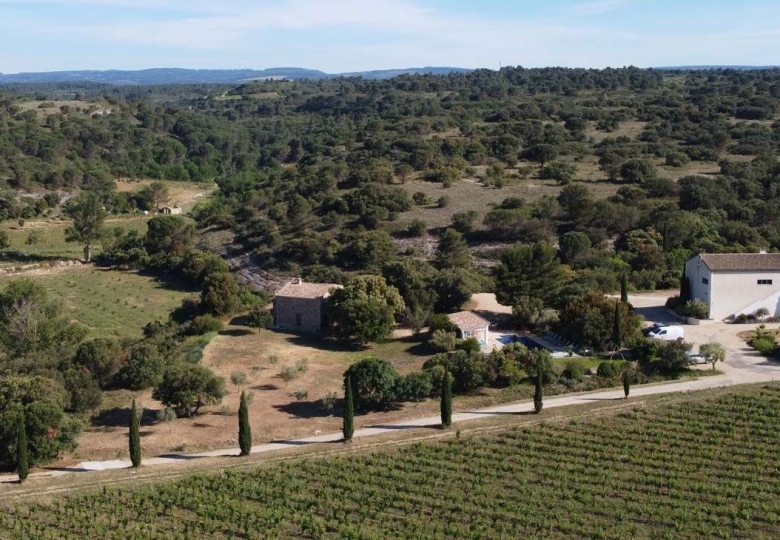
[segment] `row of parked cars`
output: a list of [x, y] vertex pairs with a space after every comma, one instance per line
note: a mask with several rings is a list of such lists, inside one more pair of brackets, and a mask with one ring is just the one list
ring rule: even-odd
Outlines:
[[[656, 323], [642, 330], [645, 336], [651, 339], [655, 339], [661, 341], [675, 341], [684, 339], [684, 328], [679, 325], [672, 325], [661, 323]], [[693, 365], [704, 364], [708, 363], [706, 359], [700, 354], [691, 351], [687, 353], [689, 358], [689, 364]]]

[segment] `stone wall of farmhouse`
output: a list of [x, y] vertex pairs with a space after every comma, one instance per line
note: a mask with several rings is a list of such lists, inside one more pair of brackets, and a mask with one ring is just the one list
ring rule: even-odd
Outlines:
[[321, 331], [324, 300], [320, 298], [313, 299], [305, 298], [277, 297], [274, 302], [274, 308], [275, 326], [281, 329], [309, 332]]

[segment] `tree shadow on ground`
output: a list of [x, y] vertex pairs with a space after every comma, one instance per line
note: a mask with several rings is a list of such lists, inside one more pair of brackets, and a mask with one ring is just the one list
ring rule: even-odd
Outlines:
[[313, 348], [321, 350], [336, 352], [353, 352], [366, 350], [370, 350], [370, 347], [361, 344], [347, 343], [328, 336], [324, 336], [320, 334], [293, 334], [272, 330], [276, 333], [284, 334], [288, 342], [294, 345]]
[[330, 409], [326, 408], [319, 399], [315, 401], [294, 401], [286, 404], [274, 405], [274, 409], [294, 416], [301, 419], [316, 418], [323, 418], [336, 415], [337, 407]]
[[222, 336], [237, 337], [241, 337], [253, 334], [252, 330], [235, 328], [231, 328], [219, 331], [218, 334]]
[[269, 391], [278, 390], [280, 387], [276, 385], [272, 384], [261, 384], [263, 385], [258, 385], [250, 387], [250, 389], [254, 390], [263, 391]]
[[0, 256], [0, 260], [11, 262], [18, 262], [21, 264], [31, 264], [49, 262], [68, 261], [72, 259], [58, 255], [36, 254], [15, 251], [6, 251]]
[[[118, 408], [108, 409], [101, 411], [91, 418], [90, 422], [93, 427], [128, 427], [130, 422], [130, 407]], [[156, 419], [157, 409], [144, 408], [139, 422], [143, 426], [150, 426], [156, 424]]]

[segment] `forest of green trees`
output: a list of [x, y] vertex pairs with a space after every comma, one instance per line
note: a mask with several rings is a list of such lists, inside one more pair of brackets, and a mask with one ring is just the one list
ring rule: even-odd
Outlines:
[[[232, 248], [247, 252], [266, 272], [346, 285], [358, 274], [380, 275], [401, 299], [377, 316], [419, 327], [436, 314], [457, 311], [474, 292], [493, 291], [500, 302], [514, 307], [519, 325], [543, 330], [561, 323], [571, 340], [601, 349], [613, 338], [613, 305], [601, 295], [618, 291], [623, 277], [634, 289], [678, 288], [684, 261], [696, 252], [780, 250], [780, 120], [780, 70], [667, 72], [632, 68], [598, 70], [517, 68], [438, 76], [404, 76], [382, 81], [355, 79], [253, 82], [241, 85], [128, 87], [62, 84], [0, 86], [0, 219], [22, 219], [44, 214], [68, 200], [66, 211], [75, 216], [80, 204], [92, 199], [97, 213], [130, 213], [154, 208], [155, 194], [116, 192], [115, 178], [216, 182], [218, 193], [192, 210], [193, 223], [178, 216], [154, 217], [146, 234], [113, 230], [97, 260], [99, 264], [173, 275], [203, 289], [199, 300], [183, 304], [169, 322], [149, 326], [141, 343], [88, 342], [63, 318], [59, 307], [31, 282], [1, 292], [0, 304], [49, 309], [56, 324], [29, 349], [19, 351], [20, 342], [3, 343], [2, 373], [21, 377], [1, 383], [29, 409], [49, 404], [31, 442], [33, 459], [45, 459], [72, 444], [77, 429], [62, 417], [62, 411], [86, 407], [82, 390], [119, 385], [139, 389], [161, 383], [164, 358], [181, 336], [215, 327], [214, 318], [261, 305], [264, 299], [236, 284], [220, 256], [196, 249], [197, 237], [210, 231], [230, 231], [236, 236]], [[424, 212], [452, 204], [448, 190], [466, 178], [499, 195], [495, 204], [458, 202], [447, 225], [428, 225]], [[556, 187], [553, 194], [523, 198], [513, 191], [530, 184]], [[437, 247], [430, 255], [403, 242], [415, 238], [432, 238]], [[19, 409], [0, 403], [6, 417], [0, 425], [16, 426]], [[0, 430], [0, 444], [9, 449], [15, 433]], [[0, 320], [3, 331], [18, 323], [4, 310]], [[436, 186], [438, 200], [411, 184]], [[597, 165], [595, 177], [582, 174], [585, 163]], [[57, 438], [44, 437], [56, 419]], [[255, 310], [258, 326], [268, 318]]]

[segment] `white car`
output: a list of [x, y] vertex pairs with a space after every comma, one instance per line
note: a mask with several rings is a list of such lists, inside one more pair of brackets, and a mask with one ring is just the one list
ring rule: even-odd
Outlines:
[[684, 339], [684, 330], [682, 326], [670, 325], [656, 328], [649, 333], [646, 337], [662, 341], [675, 341], [679, 339]]
[[689, 352], [687, 353], [689, 360], [689, 365], [697, 365], [706, 364], [709, 362], [699, 353]]

